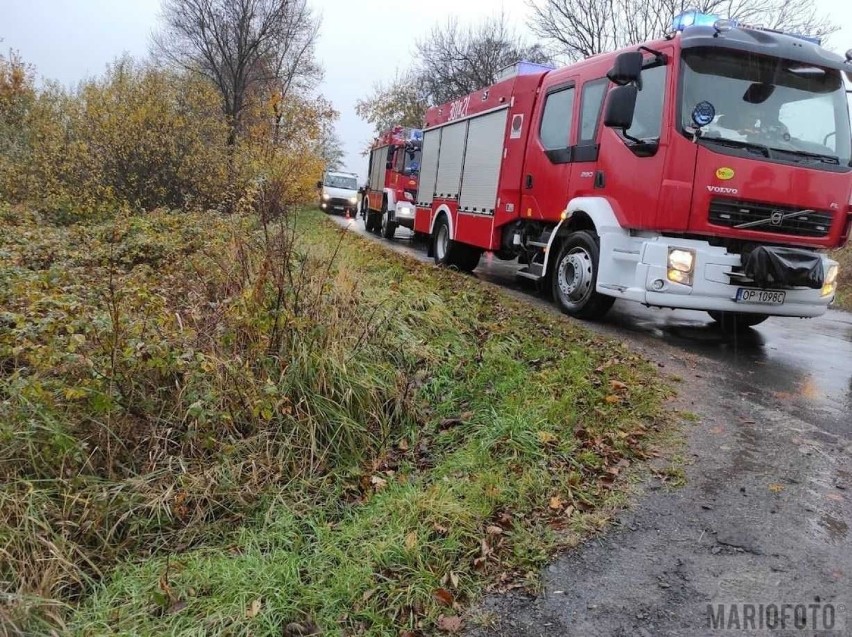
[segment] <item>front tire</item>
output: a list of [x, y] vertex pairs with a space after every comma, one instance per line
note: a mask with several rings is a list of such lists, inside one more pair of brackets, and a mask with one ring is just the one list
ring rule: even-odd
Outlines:
[[758, 314], [711, 310], [707, 312], [711, 317], [719, 326], [724, 332], [740, 332], [759, 324], [765, 321], [769, 315], [762, 314]]
[[614, 303], [615, 299], [597, 292], [596, 288], [599, 265], [599, 247], [596, 234], [585, 231], [578, 231], [567, 236], [563, 242], [553, 267], [551, 279], [553, 297], [562, 312], [574, 317], [587, 320], [599, 319], [604, 316]]
[[381, 234], [383, 238], [390, 240], [394, 238], [396, 228], [396, 224], [390, 221], [390, 213], [387, 208], [386, 202], [382, 205], [381, 222]]

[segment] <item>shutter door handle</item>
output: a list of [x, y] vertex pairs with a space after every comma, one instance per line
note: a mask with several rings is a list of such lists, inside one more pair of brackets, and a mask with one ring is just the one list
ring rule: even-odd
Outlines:
[[533, 185], [533, 178], [531, 174], [527, 174], [525, 177], [525, 188], [527, 189], [531, 189]]

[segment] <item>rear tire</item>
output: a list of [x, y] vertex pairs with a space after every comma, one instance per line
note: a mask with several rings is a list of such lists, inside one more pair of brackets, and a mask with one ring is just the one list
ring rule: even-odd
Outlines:
[[719, 326], [724, 332], [740, 332], [759, 324], [765, 321], [769, 315], [721, 311], [707, 311], [711, 317]]
[[450, 231], [449, 224], [445, 215], [441, 215], [435, 224], [432, 237], [432, 252], [435, 263], [440, 266], [454, 267], [461, 271], [470, 272], [476, 268], [481, 257], [482, 250], [453, 241], [450, 237]]
[[578, 231], [567, 236], [563, 242], [551, 272], [551, 286], [554, 300], [562, 312], [574, 317], [587, 320], [592, 320], [602, 318], [612, 306], [615, 299], [597, 292], [596, 287], [599, 265], [599, 247], [597, 235], [587, 231]]

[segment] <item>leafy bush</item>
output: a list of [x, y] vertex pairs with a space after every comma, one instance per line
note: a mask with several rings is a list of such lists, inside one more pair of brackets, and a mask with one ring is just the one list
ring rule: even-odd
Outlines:
[[57, 223], [72, 223], [82, 217], [106, 218], [123, 209], [141, 211], [160, 207], [196, 210], [232, 208], [235, 202], [251, 196], [256, 183], [276, 181], [287, 203], [306, 201], [313, 193], [313, 184], [323, 169], [321, 138], [336, 114], [322, 98], [291, 95], [285, 100], [277, 94], [253, 96], [246, 114], [246, 130], [234, 146], [228, 145], [228, 124], [222, 112], [220, 97], [210, 84], [194, 76], [174, 73], [125, 57], [110, 65], [102, 77], [86, 80], [73, 92], [51, 83], [36, 91], [33, 70], [14, 55], [0, 58], [0, 200], [33, 205]]

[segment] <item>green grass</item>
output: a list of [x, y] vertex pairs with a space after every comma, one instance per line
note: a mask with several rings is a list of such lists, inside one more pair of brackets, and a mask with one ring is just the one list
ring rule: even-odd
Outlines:
[[838, 261], [840, 265], [838, 283], [837, 296], [835, 300], [835, 307], [847, 310], [852, 310], [852, 244], [846, 247], [829, 253], [830, 257]]
[[[121, 233], [111, 226], [56, 228], [18, 219], [2, 229], [16, 239], [0, 252], [5, 329], [0, 335], [0, 405], [4, 513], [0, 518], [0, 576], [13, 600], [2, 613], [19, 627], [39, 633], [54, 625], [72, 634], [282, 635], [293, 621], [329, 634], [397, 635], [432, 631], [439, 615], [456, 615], [488, 586], [534, 585], [537, 571], [553, 552], [599, 527], [624, 496], [619, 474], [644, 457], [667, 391], [651, 366], [621, 345], [454, 272], [416, 263], [339, 229], [312, 210], [295, 215], [294, 243], [285, 242], [289, 227], [270, 226], [267, 241], [251, 219], [161, 214], [122, 221]], [[44, 550], [42, 536], [58, 548]]]

